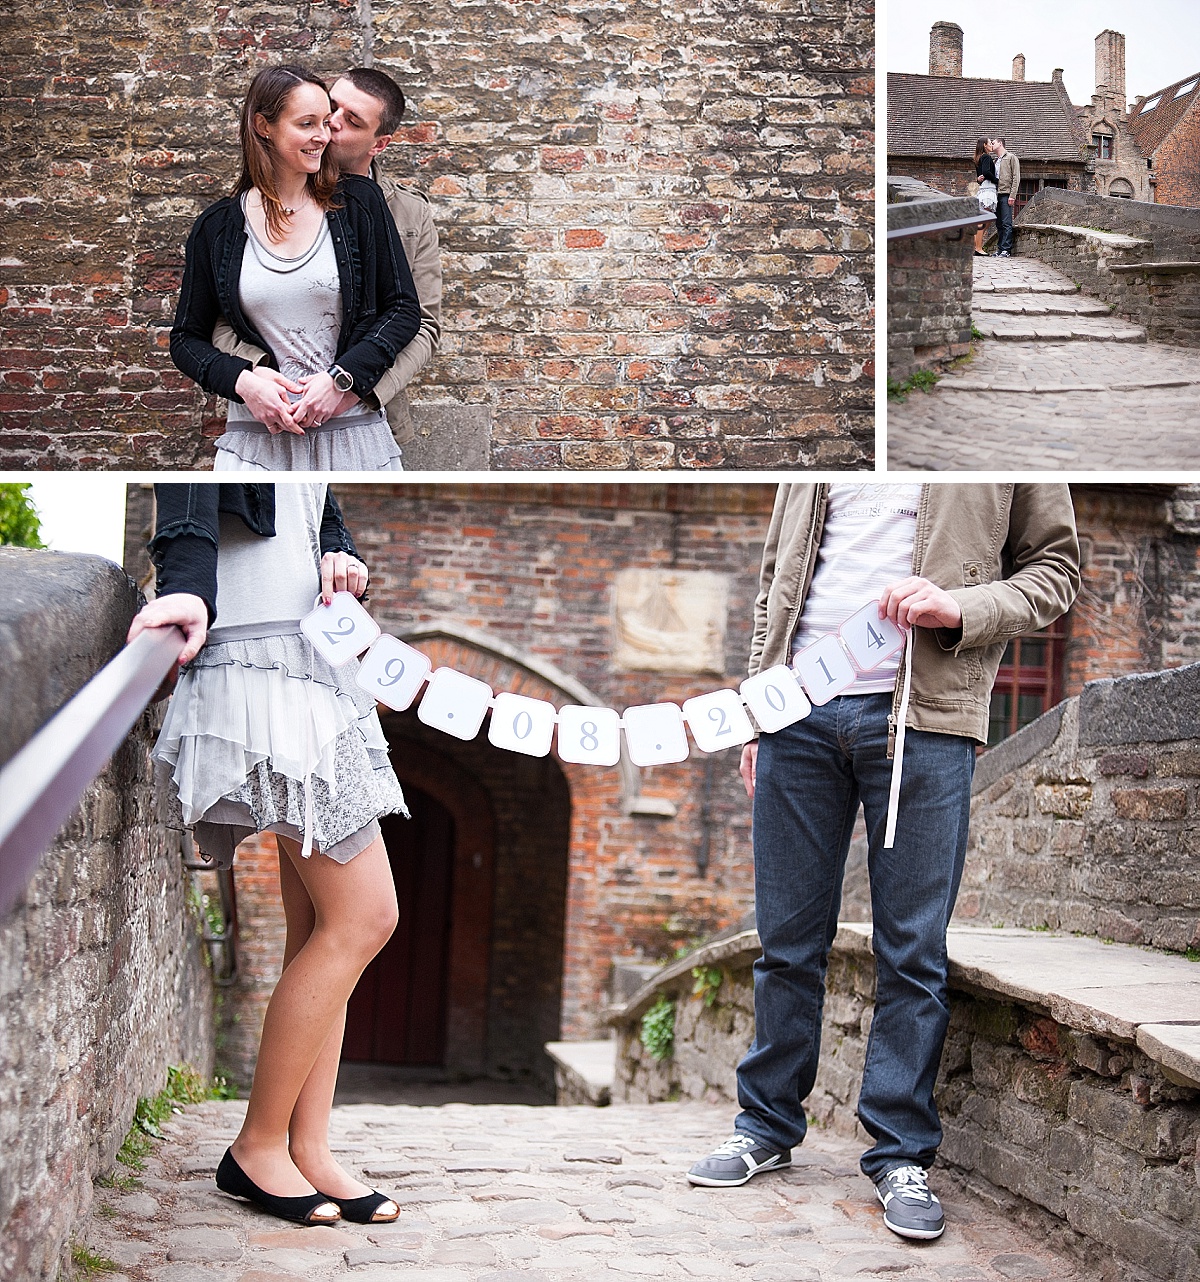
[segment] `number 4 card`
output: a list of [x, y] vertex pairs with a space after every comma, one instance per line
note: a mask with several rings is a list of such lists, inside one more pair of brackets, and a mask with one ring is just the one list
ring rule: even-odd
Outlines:
[[352, 594], [345, 591], [334, 593], [329, 607], [320, 604], [300, 622], [300, 629], [321, 655], [335, 668], [343, 665], [364, 651], [378, 639], [381, 632], [380, 628]]
[[872, 601], [853, 614], [842, 623], [839, 633], [857, 667], [863, 672], [870, 671], [903, 648], [905, 641], [904, 633], [888, 618], [878, 618], [878, 602]]

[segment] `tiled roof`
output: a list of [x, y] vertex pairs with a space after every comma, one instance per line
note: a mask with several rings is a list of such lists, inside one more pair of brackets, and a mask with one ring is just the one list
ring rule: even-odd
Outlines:
[[[1184, 114], [1200, 92], [1200, 73], [1178, 81], [1155, 94], [1148, 95], [1145, 101], [1131, 111], [1129, 119], [1129, 126], [1143, 155], [1148, 157], [1165, 139]], [[1177, 96], [1179, 89], [1189, 86], [1189, 92]], [[1156, 104], [1147, 111], [1149, 103]]]
[[1052, 82], [998, 80], [889, 73], [887, 155], [971, 159], [978, 136], [1003, 136], [1020, 160], [1083, 162], [1082, 141], [1075, 114], [1064, 93]]

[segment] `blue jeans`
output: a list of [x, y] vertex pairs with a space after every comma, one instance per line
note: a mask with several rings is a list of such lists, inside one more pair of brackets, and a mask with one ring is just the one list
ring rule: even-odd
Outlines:
[[1014, 243], [1013, 214], [1010, 199], [1007, 195], [999, 195], [996, 213], [998, 242], [997, 252], [1007, 251], [1011, 253]]
[[908, 729], [894, 848], [882, 849], [892, 765], [886, 754], [891, 694], [838, 697], [791, 727], [759, 738], [753, 827], [757, 921], [764, 954], [754, 965], [756, 1039], [738, 1069], [739, 1114], [735, 1127], [777, 1151], [801, 1143], [807, 1130], [804, 1104], [817, 1074], [828, 951], [836, 932], [845, 862], [860, 799], [867, 823], [877, 992], [858, 1107], [860, 1122], [877, 1143], [862, 1157], [862, 1169], [872, 1180], [899, 1165], [931, 1166], [943, 1135], [932, 1093], [948, 1024], [946, 931], [959, 887], [965, 855], [975, 744], [965, 737]]

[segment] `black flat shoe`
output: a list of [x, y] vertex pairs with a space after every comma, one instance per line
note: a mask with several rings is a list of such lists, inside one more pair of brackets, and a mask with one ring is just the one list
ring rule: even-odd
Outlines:
[[[348, 1222], [363, 1224], [394, 1222], [400, 1215], [399, 1205], [392, 1199], [376, 1191], [358, 1198], [348, 1199], [329, 1197], [328, 1200], [339, 1206], [342, 1218]], [[394, 1207], [394, 1213], [378, 1215], [380, 1208], [389, 1205]]]
[[232, 1155], [231, 1149], [227, 1149], [216, 1171], [216, 1184], [222, 1191], [252, 1202], [278, 1218], [306, 1225], [332, 1224], [341, 1218], [340, 1214], [317, 1216], [316, 1212], [322, 1207], [330, 1205], [337, 1206], [336, 1200], [319, 1193], [296, 1197], [285, 1197], [269, 1194], [248, 1177]]

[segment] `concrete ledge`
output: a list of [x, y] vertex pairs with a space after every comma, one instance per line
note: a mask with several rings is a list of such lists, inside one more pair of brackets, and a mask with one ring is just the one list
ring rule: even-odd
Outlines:
[[1132, 264], [1113, 265], [1111, 271], [1128, 273], [1141, 272], [1167, 275], [1200, 273], [1200, 262], [1182, 261], [1160, 261]]
[[1166, 742], [1194, 738], [1196, 734], [1196, 709], [1200, 704], [1200, 662], [1180, 668], [1088, 683], [1079, 696], [1079, 743], [1084, 746]]
[[611, 1101], [611, 1091], [615, 1073], [616, 1042], [612, 1040], [580, 1042], [551, 1042], [545, 1044], [545, 1050], [555, 1064], [557, 1095], [556, 1103], [560, 1105], [577, 1104], [588, 1104], [599, 1107], [607, 1106]]
[[1119, 233], [1106, 232], [1092, 228], [1055, 224], [1026, 222], [1021, 224], [1017, 230], [1059, 233], [1080, 238], [1113, 248], [1130, 249], [1151, 244], [1149, 240], [1134, 237]]

